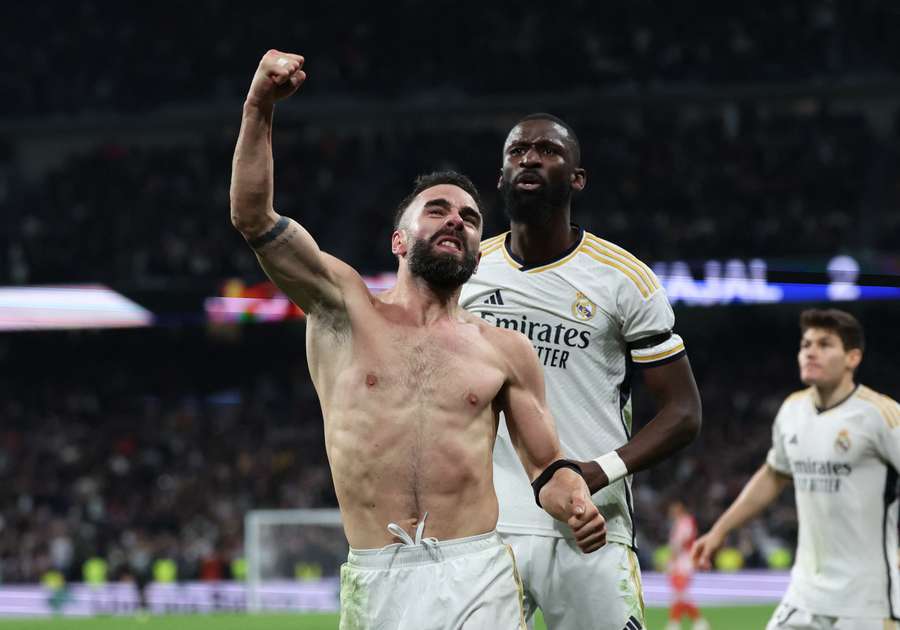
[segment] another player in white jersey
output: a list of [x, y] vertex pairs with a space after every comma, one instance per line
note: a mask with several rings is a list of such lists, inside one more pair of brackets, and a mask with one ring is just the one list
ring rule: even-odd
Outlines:
[[[540, 607], [550, 630], [637, 630], [645, 627], [639, 565], [636, 558], [631, 475], [690, 443], [700, 428], [700, 401], [681, 338], [673, 333], [674, 315], [659, 281], [650, 269], [627, 251], [570, 223], [572, 194], [585, 187], [586, 175], [580, 164], [580, 147], [572, 128], [549, 114], [534, 114], [517, 123], [506, 139], [499, 187], [511, 220], [510, 231], [482, 242], [480, 267], [464, 288], [459, 302], [490, 324], [524, 333], [536, 348], [544, 368], [549, 404], [557, 421], [561, 445], [566, 456], [580, 461], [595, 501], [607, 522], [607, 546], [590, 557], [579, 554], [568, 533], [526, 498], [529, 481], [502, 422], [494, 452], [494, 480], [500, 502], [498, 530], [515, 551], [524, 583], [528, 619]], [[658, 414], [642, 430], [632, 436], [631, 385], [634, 368], [643, 368], [644, 381], [658, 402]]]
[[900, 404], [854, 381], [854, 374], [862, 359], [864, 347], [863, 329], [852, 315], [836, 309], [803, 311], [800, 319], [802, 335], [799, 355], [800, 379], [810, 387], [787, 397], [774, 420], [772, 445], [765, 463], [750, 480], [736, 500], [707, 533], [694, 544], [694, 561], [704, 569], [729, 532], [742, 525], [772, 503], [792, 479], [794, 483], [799, 526], [798, 547], [788, 592], [767, 626], [768, 630], [897, 630], [900, 617], [900, 578], [897, 567], [898, 532], [897, 471], [900, 465]]

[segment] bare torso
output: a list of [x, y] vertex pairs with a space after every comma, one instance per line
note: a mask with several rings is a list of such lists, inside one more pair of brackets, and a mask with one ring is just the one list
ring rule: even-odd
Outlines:
[[377, 548], [397, 541], [385, 528], [393, 521], [412, 534], [418, 521], [428, 512], [424, 535], [441, 540], [469, 536], [493, 530], [499, 513], [492, 478], [492, 452], [496, 431], [495, 400], [507, 381], [503, 358], [490, 340], [494, 330], [461, 310], [427, 325], [415, 321], [405, 309], [373, 296], [347, 305], [346, 317], [310, 316], [307, 329], [307, 352], [310, 371], [322, 405], [327, 451], [348, 539], [352, 548]]
[[[272, 122], [275, 102], [291, 95], [305, 79], [303, 56], [271, 50], [262, 57], [247, 94], [232, 166], [230, 205], [232, 223], [248, 241], [265, 272], [284, 293], [307, 313], [307, 358], [323, 411], [327, 451], [347, 537], [353, 548], [377, 548], [396, 541], [386, 528], [392, 521], [411, 533], [428, 512], [424, 535], [445, 540], [488, 532], [496, 526], [498, 511], [492, 476], [492, 452], [501, 408], [526, 472], [533, 479], [563, 455], [547, 406], [541, 369], [531, 344], [524, 335], [493, 327], [458, 307], [459, 286], [476, 268], [483, 221], [473, 185], [456, 173], [436, 173], [417, 179], [415, 193], [395, 218], [390, 250], [398, 259], [398, 283], [393, 289], [374, 298], [357, 272], [338, 259], [321, 251], [311, 234], [296, 222], [274, 211], [273, 191]], [[561, 521], [579, 523], [575, 536], [583, 550], [597, 549], [605, 542], [603, 522], [581, 477], [565, 467], [551, 477], [539, 492], [546, 511]]]

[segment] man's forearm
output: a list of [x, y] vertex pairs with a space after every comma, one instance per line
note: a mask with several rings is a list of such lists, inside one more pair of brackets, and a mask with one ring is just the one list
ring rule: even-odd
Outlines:
[[271, 137], [272, 132], [273, 106], [248, 102], [244, 104], [241, 128], [233, 159], [230, 195], [231, 207], [231, 219], [234, 226], [248, 237], [255, 236], [259, 231], [267, 228], [266, 221], [272, 217], [273, 191], [273, 162]]
[[536, 452], [527, 450], [524, 445], [520, 445], [518, 452], [519, 458], [531, 482], [533, 482], [553, 463], [564, 458], [563, 452], [549, 440], [545, 443], [546, 447]]
[[[665, 406], [652, 420], [627, 443], [614, 451], [630, 475], [650, 467], [688, 445], [698, 435], [700, 424], [700, 416], [699, 407], [687, 406], [683, 407]], [[592, 494], [605, 487], [610, 483], [606, 471], [595, 460], [581, 464], [583, 472]]]
[[789, 481], [789, 477], [781, 476], [765, 463], [752, 477], [732, 504], [714, 524], [713, 529], [723, 536], [727, 535], [732, 530], [740, 527], [759, 514], [775, 500]]
[[699, 434], [701, 424], [699, 399], [696, 404], [669, 404], [660, 409], [656, 416], [629, 441], [617, 451], [628, 467], [631, 474], [651, 467], [689, 445]]
[[631, 438], [628, 443], [599, 457], [592, 462], [584, 462], [583, 469], [592, 493], [597, 491], [625, 476], [643, 470], [668, 457], [688, 444], [700, 433], [702, 406], [699, 394], [688, 360], [686, 356], [668, 364], [644, 369], [644, 382], [655, 400], [657, 412], [654, 418]]

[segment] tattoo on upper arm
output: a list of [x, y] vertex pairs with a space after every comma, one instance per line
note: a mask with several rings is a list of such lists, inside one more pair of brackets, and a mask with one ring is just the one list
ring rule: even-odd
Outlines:
[[252, 239], [248, 239], [248, 243], [252, 249], [258, 249], [271, 242], [286, 230], [289, 225], [289, 218], [282, 216], [270, 230], [263, 234]]

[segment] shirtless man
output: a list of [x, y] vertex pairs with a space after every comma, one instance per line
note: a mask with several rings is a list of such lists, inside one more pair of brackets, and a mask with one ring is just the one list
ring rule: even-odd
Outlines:
[[305, 80], [302, 56], [271, 50], [263, 56], [248, 92], [234, 158], [231, 189], [231, 221], [247, 240], [269, 277], [307, 314], [307, 359], [324, 415], [326, 447], [351, 552], [341, 578], [341, 628], [469, 628], [500, 630], [524, 627], [521, 586], [512, 554], [494, 531], [499, 510], [492, 480], [492, 452], [500, 411], [505, 414], [513, 442], [534, 485], [536, 501], [555, 518], [571, 526], [581, 551], [593, 552], [605, 543], [605, 525], [576, 466], [561, 460], [560, 445], [545, 401], [543, 378], [534, 350], [525, 336], [489, 325], [458, 307], [459, 290], [478, 264], [482, 219], [476, 191], [466, 177], [448, 172], [417, 179], [416, 189], [399, 207], [390, 246], [400, 262], [396, 287], [374, 296], [354, 269], [320, 250], [306, 229], [274, 211], [271, 138], [274, 103], [293, 94]]

